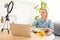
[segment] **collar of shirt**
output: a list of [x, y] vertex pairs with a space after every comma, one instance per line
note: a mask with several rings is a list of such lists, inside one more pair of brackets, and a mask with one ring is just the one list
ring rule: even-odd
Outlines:
[[40, 17], [40, 21], [42, 22], [46, 22], [46, 20], [42, 20]]

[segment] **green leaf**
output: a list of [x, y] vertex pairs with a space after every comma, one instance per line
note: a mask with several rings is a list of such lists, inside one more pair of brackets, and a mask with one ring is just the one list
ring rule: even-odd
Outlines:
[[40, 8], [39, 10], [39, 14], [41, 12], [42, 8]]
[[36, 11], [40, 13], [42, 8], [37, 8]]
[[35, 16], [35, 20], [37, 20], [39, 16]]
[[38, 28], [38, 24], [37, 23], [36, 28]]
[[37, 5], [33, 8], [35, 9], [40, 5]]
[[47, 8], [47, 3], [43, 2], [41, 4], [41, 8]]

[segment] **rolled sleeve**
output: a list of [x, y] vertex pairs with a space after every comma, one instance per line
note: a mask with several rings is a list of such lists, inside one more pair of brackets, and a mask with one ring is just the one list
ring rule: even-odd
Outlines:
[[38, 22], [37, 21], [37, 20], [33, 22], [32, 25], [32, 26], [36, 26]]
[[50, 28], [54, 30], [54, 26], [51, 20], [49, 20], [49, 28]]

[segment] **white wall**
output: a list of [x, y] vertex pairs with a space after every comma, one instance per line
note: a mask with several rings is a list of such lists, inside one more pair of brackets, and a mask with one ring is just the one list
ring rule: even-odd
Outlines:
[[41, 0], [36, 1], [38, 0], [17, 0], [13, 1], [15, 2], [13, 13], [15, 13], [17, 16], [17, 23], [23, 24], [27, 24], [33, 21], [34, 19], [34, 15], [35, 17], [36, 13], [33, 6], [35, 2], [36, 3], [37, 3]]
[[49, 19], [50, 19], [54, 22], [55, 21], [60, 22], [60, 17], [59, 19], [60, 15], [60, 0], [48, 0], [49, 12]]
[[[25, 24], [31, 22], [33, 17], [34, 12], [33, 5], [32, 3], [28, 3], [17, 1], [16, 0], [17, 3], [15, 5], [15, 9], [14, 13], [16, 13], [17, 17], [17, 23], [20, 23]], [[17, 4], [18, 4], [18, 5], [17, 6]]]
[[5, 4], [10, 2], [10, 0], [6, 1], [8, 0], [0, 0], [0, 16], [2, 16], [6, 15], [6, 8], [4, 8], [4, 6]]
[[[15, 15], [16, 17], [16, 23], [25, 24], [32, 22], [33, 18], [35, 14], [35, 12], [33, 6], [34, 3], [38, 1], [33, 0], [27, 1], [29, 0], [23, 1], [25, 0], [13, 0], [14, 2], [14, 7], [10, 15]], [[6, 1], [8, 0], [2, 0], [0, 3], [0, 13], [1, 11], [0, 16], [4, 16], [5, 18], [5, 16], [7, 12], [6, 13], [6, 8], [4, 8], [4, 4], [7, 3], [11, 2], [9, 1], [11, 0]], [[11, 20], [13, 19], [12, 17]]]
[[[25, 24], [31, 22], [33, 22], [31, 21], [35, 18], [34, 17], [36, 14], [35, 10], [33, 8], [33, 4], [36, 3], [37, 3], [41, 0], [13, 0], [14, 2], [14, 7], [12, 13], [11, 11], [11, 15], [16, 15], [17, 19], [16, 17], [17, 20], [16, 21], [17, 23], [21, 23]], [[49, 10], [48, 14], [49, 13], [48, 17], [49, 15], [49, 20], [50, 18], [53, 22], [56, 21], [60, 21], [60, 17], [59, 19], [60, 15], [60, 0], [45, 0], [48, 4]], [[6, 14], [6, 8], [4, 8], [4, 4], [7, 3], [9, 3], [10, 0], [1, 0], [0, 3], [0, 17], [1, 15], [5, 16]]]
[[[54, 22], [57, 21], [57, 22], [60, 22], [60, 18], [59, 18], [60, 17], [60, 0], [43, 0], [47, 2], [48, 6], [49, 9], [48, 9], [48, 19], [51, 19]], [[30, 2], [29, 0], [25, 0], [25, 2], [28, 2], [27, 4], [29, 3], [32, 3], [32, 4], [30, 4], [30, 7], [29, 8], [31, 8], [29, 10], [31, 9], [31, 11], [34, 11], [34, 10], [32, 10], [34, 8], [32, 6], [33, 3], [36, 3], [39, 2], [39, 0], [31, 0]], [[23, 1], [23, 0], [22, 0]], [[28, 9], [28, 8], [27, 9]], [[32, 12], [33, 13], [33, 12]], [[32, 14], [31, 14], [32, 15]], [[34, 15], [35, 15], [35, 14]]]

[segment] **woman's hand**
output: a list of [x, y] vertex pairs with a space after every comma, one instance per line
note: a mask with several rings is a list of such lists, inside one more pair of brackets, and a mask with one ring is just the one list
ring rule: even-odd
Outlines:
[[48, 33], [52, 32], [53, 31], [49, 28], [47, 28], [45, 32]]
[[49, 29], [47, 29], [48, 34], [50, 32], [52, 31]]
[[55, 31], [49, 28], [48, 27], [46, 31], [47, 35], [50, 35]]

